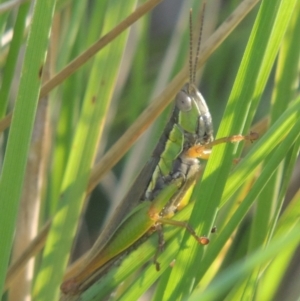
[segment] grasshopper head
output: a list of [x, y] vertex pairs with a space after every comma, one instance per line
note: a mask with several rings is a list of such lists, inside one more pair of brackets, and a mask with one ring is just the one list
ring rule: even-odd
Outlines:
[[194, 84], [188, 84], [185, 85], [181, 91], [177, 95], [175, 100], [176, 106], [179, 111], [178, 123], [184, 132], [186, 137], [190, 140], [191, 144], [199, 144], [203, 145], [209, 143], [213, 140], [213, 132], [212, 119], [207, 105], [204, 98]]

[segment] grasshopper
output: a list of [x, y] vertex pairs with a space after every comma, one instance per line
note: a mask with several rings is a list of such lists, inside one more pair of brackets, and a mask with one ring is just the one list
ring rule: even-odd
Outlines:
[[[131, 248], [137, 246], [145, 239], [156, 230], [160, 232], [161, 224], [171, 224], [186, 228], [202, 246], [209, 242], [208, 238], [197, 236], [193, 229], [185, 223], [171, 220], [174, 214], [188, 203], [195, 184], [199, 177], [201, 170], [200, 159], [208, 159], [212, 146], [227, 142], [237, 142], [245, 139], [256, 140], [255, 133], [248, 136], [238, 135], [221, 139], [214, 140], [213, 135], [212, 119], [207, 104], [195, 84], [195, 76], [200, 47], [201, 31], [199, 37], [197, 50], [194, 63], [192, 57], [192, 18], [190, 12], [190, 80], [175, 97], [175, 106], [172, 114], [153, 153], [152, 158], [144, 167], [124, 199], [116, 210], [111, 220], [85, 258], [79, 265], [74, 265], [78, 272], [72, 275], [72, 271], [66, 276], [61, 288], [62, 292], [66, 294], [75, 294], [86, 289], [91, 284], [89, 280], [96, 271], [100, 269], [106, 270], [121, 256], [128, 253]], [[157, 253], [154, 261], [159, 271], [159, 265], [156, 259]], [[161, 238], [159, 245], [164, 245]]]

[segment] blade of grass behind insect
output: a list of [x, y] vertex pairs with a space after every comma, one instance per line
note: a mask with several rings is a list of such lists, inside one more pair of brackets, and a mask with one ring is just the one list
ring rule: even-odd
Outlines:
[[51, 0], [47, 0], [42, 2], [36, 2], [33, 13], [33, 17], [27, 42], [26, 49], [19, 87], [17, 99], [15, 107], [6, 150], [0, 182], [0, 217], [1, 221], [0, 234], [1, 245], [0, 266], [0, 286], [2, 290], [9, 258], [20, 197], [21, 196], [23, 179], [25, 173], [26, 163], [33, 125], [40, 87], [41, 81], [40, 74], [45, 60], [49, 33], [55, 5], [55, 1]]
[[[272, 4], [265, 1], [262, 4], [247, 47], [226, 111], [218, 133], [218, 137], [224, 137], [241, 131], [242, 127], [246, 125], [246, 131], [248, 131], [250, 122], [257, 107], [260, 96], [264, 88], [279, 46], [280, 39], [275, 38], [270, 34], [274, 34], [273, 29], [277, 17], [278, 9], [281, 3], [279, 0]], [[198, 201], [191, 217], [190, 225], [201, 224], [197, 229], [197, 233], [204, 234], [209, 232], [218, 206], [230, 167], [232, 163], [232, 157], [231, 153], [235, 146], [226, 144], [218, 147], [213, 153], [211, 160], [208, 163], [203, 180], [196, 191], [198, 197]], [[177, 272], [176, 264], [169, 282], [169, 286], [166, 290], [165, 300], [169, 299], [176, 300], [189, 293], [189, 289], [194, 278], [195, 271], [194, 266], [201, 261], [203, 250], [191, 240], [187, 241], [183, 240], [186, 251], [181, 253], [179, 259], [185, 261], [185, 269]], [[249, 121], [245, 121], [248, 113]], [[182, 272], [186, 273], [183, 278]], [[215, 190], [213, 187], [219, 187]], [[202, 194], [198, 195], [197, 191]], [[218, 167], [222, 165], [222, 169]]]
[[[58, 210], [53, 220], [44, 252], [41, 266], [34, 290], [34, 300], [55, 300], [58, 296], [58, 287], [61, 281], [72, 242], [85, 195], [85, 191], [91, 167], [99, 138], [101, 134], [104, 122], [104, 118], [111, 98], [120, 61], [127, 36], [127, 32], [118, 37], [115, 41], [102, 50], [95, 58], [84, 100], [80, 118], [78, 124], [72, 145], [72, 151], [67, 166], [62, 185], [61, 198]], [[114, 0], [109, 3], [108, 11], [106, 15], [104, 30], [106, 32], [115, 25], [118, 21], [128, 15], [136, 5], [136, 0], [121, 2]]]

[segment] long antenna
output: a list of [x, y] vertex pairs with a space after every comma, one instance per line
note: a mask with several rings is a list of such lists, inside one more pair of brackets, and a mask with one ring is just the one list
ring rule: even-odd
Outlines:
[[193, 57], [193, 30], [192, 13], [192, 9], [191, 7], [189, 17], [189, 21], [190, 29], [189, 27], [190, 35], [190, 39], [189, 60], [189, 91], [191, 87], [191, 85], [195, 82], [193, 81], [194, 79]]
[[[192, 73], [192, 81], [190, 78], [190, 82], [195, 83], [196, 79], [196, 75], [198, 60], [199, 62], [200, 49], [202, 34], [203, 31], [204, 17], [206, 2], [205, 0], [203, 3], [201, 16], [201, 20], [199, 36], [198, 40], [196, 53], [194, 67]], [[191, 33], [191, 30], [190, 31]], [[191, 78], [191, 75], [190, 76]]]

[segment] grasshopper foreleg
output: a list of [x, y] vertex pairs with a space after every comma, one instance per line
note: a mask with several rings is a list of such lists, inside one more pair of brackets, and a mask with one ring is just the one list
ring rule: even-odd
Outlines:
[[187, 150], [185, 155], [191, 158], [208, 159], [211, 153], [212, 147], [213, 147], [220, 144], [232, 142], [231, 143], [239, 142], [244, 140], [253, 142], [259, 138], [259, 134], [255, 132], [250, 132], [250, 134], [246, 135], [235, 135], [227, 137], [220, 138], [209, 143], [202, 145], [195, 145]]

